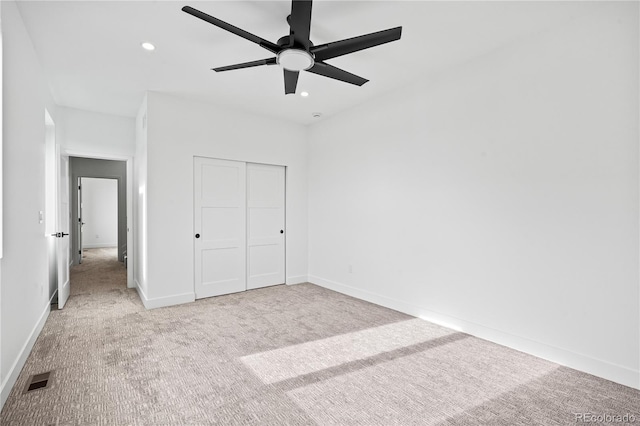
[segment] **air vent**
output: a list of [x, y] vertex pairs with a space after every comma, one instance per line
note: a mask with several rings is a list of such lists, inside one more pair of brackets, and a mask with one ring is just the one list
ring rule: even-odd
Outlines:
[[28, 380], [23, 393], [31, 392], [35, 390], [47, 388], [50, 384], [53, 371], [47, 372], [30, 376]]

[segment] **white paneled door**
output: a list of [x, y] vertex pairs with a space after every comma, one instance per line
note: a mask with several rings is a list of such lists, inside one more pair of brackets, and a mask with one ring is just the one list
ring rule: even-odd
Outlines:
[[196, 157], [194, 161], [195, 217], [195, 288], [196, 298], [202, 298], [242, 291], [246, 288], [246, 163]]
[[248, 163], [247, 168], [247, 289], [252, 289], [285, 283], [285, 240], [284, 236], [285, 214], [285, 172], [284, 167], [278, 166]]
[[194, 163], [195, 291], [197, 299], [285, 283], [285, 169], [281, 166], [264, 165], [199, 157], [194, 157]]
[[58, 146], [57, 160], [58, 164], [57, 169], [57, 194], [56, 219], [58, 231], [54, 234], [58, 237], [56, 240], [56, 247], [58, 282], [58, 308], [62, 310], [70, 294], [70, 276], [69, 271], [70, 249], [69, 238], [68, 238], [70, 226], [69, 191], [69, 157], [61, 154]]

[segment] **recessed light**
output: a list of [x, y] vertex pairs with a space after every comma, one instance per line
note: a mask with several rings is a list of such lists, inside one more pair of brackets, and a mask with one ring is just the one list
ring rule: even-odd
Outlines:
[[322, 115], [322, 113], [318, 112], [313, 112], [312, 115], [313, 118], [320, 118]]
[[155, 46], [152, 43], [148, 42], [144, 42], [142, 43], [141, 44], [142, 48], [148, 51], [152, 51], [155, 50]]
[[304, 91], [299, 94], [303, 97], [308, 97], [309, 95], [309, 93], [305, 91]]

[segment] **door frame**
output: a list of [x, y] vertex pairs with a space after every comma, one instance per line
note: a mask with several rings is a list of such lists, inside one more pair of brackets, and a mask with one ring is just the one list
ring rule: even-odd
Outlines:
[[70, 157], [76, 157], [94, 159], [122, 161], [126, 163], [126, 206], [127, 244], [127, 288], [135, 288], [134, 275], [135, 256], [137, 255], [137, 249], [134, 245], [134, 237], [135, 229], [133, 223], [133, 156], [126, 156], [73, 150], [64, 150], [64, 154]]
[[[109, 175], [105, 174], [98, 177], [92, 176], [77, 175], [77, 182], [75, 185], [77, 196], [77, 217], [78, 221], [74, 223], [77, 234], [74, 234], [75, 238], [77, 241], [77, 250], [73, 249], [73, 255], [79, 255], [77, 264], [82, 264], [83, 254], [84, 256], [83, 233], [83, 226], [86, 222], [82, 221], [84, 215], [82, 212], [83, 198], [82, 179], [107, 179], [116, 181], [118, 190], [116, 197], [116, 204], [118, 211], [117, 231], [118, 235], [118, 243], [119, 241], [119, 234], [121, 229], [121, 225], [119, 212], [120, 200], [120, 187], [122, 179], [121, 175]], [[118, 257], [119, 259], [120, 246], [118, 244]], [[88, 158], [86, 157], [80, 157], [74, 156], [74, 158]], [[127, 174], [125, 169], [125, 180], [126, 182]], [[126, 197], [126, 188], [125, 190], [125, 199]]]
[[[44, 112], [45, 130], [45, 175], [46, 179], [45, 192], [46, 196], [44, 213], [45, 235], [47, 239], [48, 267], [48, 293], [50, 306], [56, 305], [58, 309], [62, 308], [69, 296], [70, 287], [69, 264], [65, 262], [70, 253], [68, 248], [64, 250], [64, 239], [68, 234], [70, 225], [68, 221], [69, 215], [69, 209], [63, 210], [63, 205], [60, 201], [65, 193], [63, 174], [68, 182], [69, 174], [69, 157], [64, 155], [58, 140], [56, 124], [47, 107]], [[66, 188], [67, 200], [66, 204], [69, 208], [68, 197], [68, 188]], [[66, 238], [67, 244], [70, 244], [69, 238]], [[65, 163], [67, 168], [62, 168]]]
[[[191, 164], [191, 176], [195, 177], [195, 163], [194, 159], [197, 157], [216, 160], [240, 162], [247, 164], [253, 164], [283, 167], [284, 169], [284, 236], [284, 271], [285, 285], [288, 285], [287, 254], [288, 241], [287, 222], [287, 199], [288, 177], [288, 166], [283, 164], [278, 164], [254, 161], [233, 159], [217, 157], [213, 157], [204, 155], [193, 154]], [[192, 178], [192, 193], [193, 199], [191, 204], [192, 208], [192, 236], [196, 232], [195, 213], [195, 180]], [[192, 248], [192, 263], [195, 267], [196, 248], [195, 239]], [[193, 284], [194, 295], [196, 291], [196, 282], [195, 271], [194, 269]], [[248, 185], [248, 181], [244, 184]], [[245, 261], [245, 267], [247, 266]]]

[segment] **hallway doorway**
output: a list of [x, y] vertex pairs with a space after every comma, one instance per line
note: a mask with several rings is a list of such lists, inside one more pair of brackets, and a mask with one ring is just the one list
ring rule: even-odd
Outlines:
[[[119, 261], [124, 262], [127, 251], [127, 165], [125, 161], [109, 160], [70, 156], [70, 165], [71, 180], [73, 187], [71, 192], [72, 196], [71, 205], [73, 226], [71, 238], [73, 258], [73, 264], [82, 263], [82, 236], [80, 230], [87, 221], [80, 215], [82, 202], [80, 198], [82, 194], [82, 181], [88, 178], [107, 179], [117, 180], [117, 235], [115, 244], [117, 248]], [[96, 235], [101, 235], [94, 233], [94, 240]]]
[[[70, 236], [73, 271], [84, 271], [84, 268], [76, 268], [88, 260], [115, 261], [124, 274], [124, 288], [134, 288], [132, 261], [134, 257], [132, 236], [134, 231], [131, 222], [133, 189], [131, 176], [132, 172], [132, 159], [126, 158], [121, 159], [105, 157], [99, 158], [68, 151], [70, 167], [71, 223]], [[113, 265], [102, 272], [108, 273], [118, 269]], [[71, 279], [71, 285], [76, 284]]]
[[82, 263], [85, 249], [113, 248], [114, 255], [118, 258], [118, 179], [80, 177], [78, 185], [78, 207], [77, 240], [79, 255], [78, 263]]

